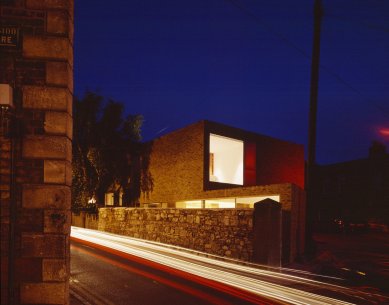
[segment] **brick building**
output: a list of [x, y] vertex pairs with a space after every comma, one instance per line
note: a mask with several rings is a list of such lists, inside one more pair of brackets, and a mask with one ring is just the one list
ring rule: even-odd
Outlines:
[[11, 108], [2, 107], [1, 113], [0, 156], [1, 239], [1, 304], [69, 304], [69, 257], [71, 161], [73, 70], [73, 0], [2, 0], [0, 8], [0, 66], [1, 104], [14, 104]]
[[336, 218], [341, 218], [353, 222], [365, 222], [370, 219], [380, 221], [389, 222], [389, 155], [386, 151], [385, 146], [379, 143], [374, 143], [371, 147], [367, 158], [360, 159], [326, 165], [318, 166], [316, 172], [315, 207], [316, 219], [320, 221], [330, 221]]
[[304, 147], [300, 145], [261, 135], [224, 125], [208, 121], [202, 121], [163, 136], [150, 143], [149, 166], [150, 175], [153, 182], [152, 191], [143, 193], [140, 199], [142, 207], [211, 208], [252, 208], [254, 203], [266, 198], [270, 198], [281, 203], [284, 217], [284, 234], [290, 234], [291, 249], [292, 257], [302, 253], [304, 248], [305, 212], [304, 173]]

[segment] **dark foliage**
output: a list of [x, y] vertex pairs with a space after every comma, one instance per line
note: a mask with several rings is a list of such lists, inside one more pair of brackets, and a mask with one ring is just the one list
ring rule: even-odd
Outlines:
[[120, 194], [123, 193], [123, 206], [134, 206], [139, 201], [140, 191], [152, 186], [152, 182], [147, 182], [146, 187], [142, 187], [142, 172], [148, 172], [148, 168], [143, 167], [143, 146], [140, 141], [143, 119], [142, 115], [129, 115], [124, 118], [124, 105], [111, 99], [107, 101], [101, 96], [92, 92], [87, 92], [83, 98], [74, 100], [73, 111], [74, 126], [73, 145], [73, 195], [72, 206], [73, 210], [88, 209], [104, 204], [104, 196], [107, 191], [114, 192], [115, 204], [118, 204]]

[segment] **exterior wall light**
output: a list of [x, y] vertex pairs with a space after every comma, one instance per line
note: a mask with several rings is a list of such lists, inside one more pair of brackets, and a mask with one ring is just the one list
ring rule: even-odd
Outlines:
[[13, 108], [13, 91], [12, 87], [8, 84], [0, 84], [0, 102], [1, 108]]
[[96, 203], [96, 199], [93, 197], [89, 199], [88, 202], [90, 204], [95, 204]]
[[12, 119], [13, 107], [13, 88], [8, 84], [0, 84], [0, 135], [4, 136], [8, 136], [8, 134], [10, 130], [10, 124]]

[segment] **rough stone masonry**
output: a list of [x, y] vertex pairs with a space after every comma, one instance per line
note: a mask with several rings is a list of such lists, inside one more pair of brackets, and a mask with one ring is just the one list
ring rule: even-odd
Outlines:
[[98, 230], [104, 231], [127, 236], [164, 243], [205, 252], [208, 253], [248, 261], [252, 258], [253, 247], [252, 243], [253, 209], [182, 209], [168, 208], [164, 209], [120, 208], [99, 208]]
[[72, 112], [73, 78], [73, 0], [2, 0], [0, 10], [1, 34], [8, 35], [0, 46], [0, 83], [10, 85], [13, 89], [13, 102], [14, 106], [10, 131], [0, 133], [0, 178], [1, 214], [1, 304], [69, 304], [69, 295], [70, 253], [69, 249], [71, 184]]

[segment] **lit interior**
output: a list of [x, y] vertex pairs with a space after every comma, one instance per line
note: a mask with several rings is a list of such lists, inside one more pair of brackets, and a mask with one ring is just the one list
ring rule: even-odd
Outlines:
[[246, 197], [236, 198], [236, 207], [239, 208], [254, 208], [254, 203], [261, 201], [267, 198], [271, 199], [275, 201], [280, 202], [280, 196], [278, 195], [273, 195], [269, 196], [262, 196], [250, 197]]
[[[270, 195], [268, 196], [255, 196], [247, 197], [214, 199], [208, 199], [204, 200], [204, 208], [223, 208], [221, 209], [230, 208], [254, 208], [254, 203], [261, 201], [267, 198], [271, 199], [275, 201], [280, 202], [280, 195]], [[202, 200], [192, 200], [188, 201], [184, 201], [176, 202], [176, 208], [189, 208], [197, 209], [202, 208]]]
[[210, 154], [209, 161], [210, 159], [209, 170], [209, 180], [215, 182], [228, 183], [232, 184], [243, 185], [243, 157], [244, 143], [242, 141], [213, 134], [210, 134]]
[[219, 199], [205, 200], [205, 208], [235, 208], [235, 199], [231, 198], [233, 199]]
[[114, 205], [114, 193], [105, 193], [105, 205], [112, 205], [110, 206]]
[[[110, 193], [105, 193], [105, 205], [108, 206], [113, 206], [114, 204], [114, 193], [112, 192], [108, 192]], [[123, 193], [121, 192], [119, 196], [119, 206], [122, 206], [122, 199]]]
[[184, 201], [176, 202], [176, 208], [189, 208], [187, 209], [194, 208], [192, 209], [202, 208], [202, 204], [201, 200], [193, 200], [191, 201]]

